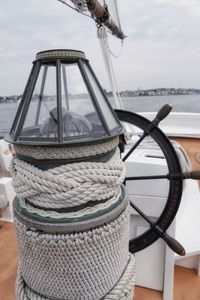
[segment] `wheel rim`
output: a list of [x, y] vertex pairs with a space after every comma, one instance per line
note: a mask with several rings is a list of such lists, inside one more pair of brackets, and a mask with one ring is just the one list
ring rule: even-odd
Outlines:
[[[163, 235], [172, 222], [178, 210], [180, 204], [182, 193], [182, 189], [183, 185], [181, 176], [178, 178], [172, 178], [172, 174], [181, 174], [181, 169], [179, 161], [176, 153], [172, 145], [169, 140], [165, 135], [158, 127], [154, 125], [154, 129], [150, 132], [149, 136], [154, 140], [161, 150], [166, 160], [167, 165], [168, 169], [169, 179], [169, 189], [167, 198], [166, 203], [163, 210], [154, 225], [159, 227]], [[150, 227], [147, 231], [135, 238], [130, 240], [129, 247], [130, 252], [134, 253], [139, 251], [147, 247], [157, 240], [160, 236], [156, 233], [155, 229]], [[150, 126], [152, 125], [152, 122], [141, 116], [135, 113], [127, 111], [121, 110], [115, 110], [115, 112], [120, 121], [128, 123], [136, 126], [144, 131]]]

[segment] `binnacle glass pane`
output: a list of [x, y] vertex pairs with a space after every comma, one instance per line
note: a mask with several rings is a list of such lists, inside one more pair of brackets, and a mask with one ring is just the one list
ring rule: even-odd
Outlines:
[[[76, 63], [61, 63], [61, 70], [60, 84], [61, 88], [61, 117], [63, 137], [65, 139], [70, 138], [70, 140], [77, 139], [83, 139], [88, 136], [104, 136], [106, 133], [105, 129], [95, 108], [93, 102], [81, 75], [80, 71]], [[52, 63], [42, 65], [40, 71], [30, 102], [28, 110], [23, 127], [21, 131], [20, 138], [29, 138], [50, 139], [56, 141], [58, 140], [58, 124], [57, 91], [56, 64], [51, 62]]]
[[58, 134], [57, 109], [56, 83], [56, 68], [55, 64], [48, 65], [46, 64], [41, 66], [40, 72], [32, 95], [29, 107], [22, 130], [20, 136], [23, 137], [54, 138], [53, 139], [57, 140]]
[[61, 66], [62, 105], [63, 119], [63, 137], [76, 137], [83, 138], [88, 135], [92, 136], [101, 135], [105, 135], [105, 130], [102, 124], [98, 114], [93, 104], [93, 102], [89, 94], [77, 64], [73, 63], [69, 64], [64, 64], [64, 62]]
[[97, 83], [88, 67], [86, 63], [84, 63], [85, 70], [91, 85], [95, 94], [97, 100], [101, 109], [108, 126], [111, 131], [119, 127], [119, 124], [116, 119], [113, 112], [109, 106], [103, 94]]

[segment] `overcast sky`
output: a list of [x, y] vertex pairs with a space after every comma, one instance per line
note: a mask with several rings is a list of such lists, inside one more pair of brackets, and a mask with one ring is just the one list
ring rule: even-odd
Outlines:
[[[118, 84], [120, 90], [140, 88], [144, 89], [160, 87], [191, 87], [200, 88], [200, 0], [118, 0], [122, 28], [127, 37], [124, 42], [119, 59], [113, 58], [113, 62]], [[98, 40], [96, 36], [96, 28], [92, 20], [77, 13], [55, 0], [5, 0], [1, 2], [0, 17], [0, 96], [22, 93], [35, 56], [38, 51], [55, 48], [66, 48], [83, 50], [85, 53], [103, 86], [109, 89]], [[111, 35], [110, 42], [110, 48], [116, 54], [120, 53], [121, 45], [120, 41], [115, 41]]]

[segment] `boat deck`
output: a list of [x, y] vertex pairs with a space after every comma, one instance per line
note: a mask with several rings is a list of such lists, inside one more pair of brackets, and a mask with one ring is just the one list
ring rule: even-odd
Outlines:
[[[0, 233], [0, 292], [0, 300], [15, 300], [15, 284], [18, 261], [17, 247], [16, 243], [15, 232], [14, 227], [12, 223], [4, 222], [0, 222], [1, 226]], [[175, 268], [174, 295], [173, 300], [200, 300], [200, 278], [193, 269], [189, 269], [177, 266]], [[134, 300], [162, 300], [162, 293], [160, 292], [136, 286], [135, 291], [135, 295]]]

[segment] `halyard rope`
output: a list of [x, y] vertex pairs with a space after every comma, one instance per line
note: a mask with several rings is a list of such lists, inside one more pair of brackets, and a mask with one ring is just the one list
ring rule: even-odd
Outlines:
[[27, 199], [32, 203], [41, 207], [48, 208], [64, 208], [71, 207], [87, 203], [89, 201], [98, 201], [108, 199], [114, 195], [118, 189], [118, 186], [124, 181], [125, 173], [125, 168], [123, 163], [120, 158], [119, 148], [117, 148], [113, 156], [106, 163], [98, 162], [83, 162], [64, 165], [44, 171], [32, 165], [17, 158], [14, 159], [11, 164], [10, 171], [13, 178], [13, 185], [19, 199]]

